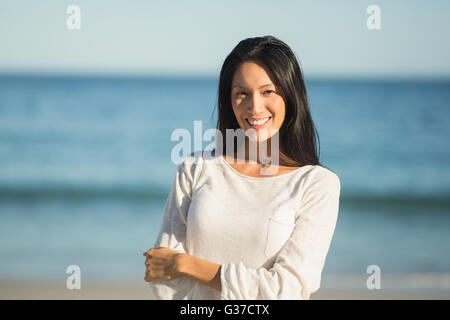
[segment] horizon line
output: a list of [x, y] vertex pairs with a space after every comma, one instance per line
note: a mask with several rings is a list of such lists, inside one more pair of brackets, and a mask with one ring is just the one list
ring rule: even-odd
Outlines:
[[[144, 72], [96, 71], [84, 71], [78, 72], [71, 70], [58, 71], [40, 70], [33, 71], [15, 70], [0, 70], [0, 78], [13, 77], [22, 77], [67, 78], [90, 79], [187, 79], [210, 80], [219, 80], [219, 74], [207, 73], [196, 73], [182, 72], [178, 73], [168, 72]], [[315, 73], [307, 74], [303, 72], [304, 81], [336, 80], [337, 81], [341, 80], [382, 81], [441, 81], [446, 82], [450, 81], [450, 75], [412, 74], [362, 74], [343, 74], [329, 73], [331, 74]]]

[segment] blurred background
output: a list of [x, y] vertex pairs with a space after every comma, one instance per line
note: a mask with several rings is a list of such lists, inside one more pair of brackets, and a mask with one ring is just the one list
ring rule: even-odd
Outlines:
[[[178, 143], [170, 139], [173, 129], [186, 128], [193, 136], [194, 120], [202, 120], [202, 132], [215, 127], [217, 116], [216, 100], [219, 71], [226, 56], [241, 39], [271, 34], [286, 42], [295, 52], [302, 66], [309, 96], [312, 115], [319, 132], [321, 162], [339, 175], [342, 189], [338, 223], [322, 276], [321, 288], [312, 299], [450, 298], [450, 72], [450, 2], [446, 1], [261, 1], [91, 1], [38, 1], [0, 0], [0, 299], [9, 299], [148, 298], [142, 253], [153, 246], [161, 223], [164, 204], [176, 173], [176, 165], [171, 160], [171, 150]], [[77, 264], [81, 269], [81, 290], [66, 290], [66, 267]], [[368, 266], [377, 265], [381, 271], [381, 289], [367, 288]], [[367, 8], [374, 4], [380, 8], [381, 29], [369, 29]], [[80, 8], [81, 29], [69, 29], [66, 22], [72, 15], [66, 11], [71, 4]]]

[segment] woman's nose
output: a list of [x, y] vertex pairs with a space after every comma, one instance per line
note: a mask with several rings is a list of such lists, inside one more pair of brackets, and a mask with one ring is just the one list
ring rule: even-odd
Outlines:
[[265, 108], [263, 99], [257, 95], [253, 95], [249, 105], [249, 110], [251, 114], [256, 115], [262, 112]]

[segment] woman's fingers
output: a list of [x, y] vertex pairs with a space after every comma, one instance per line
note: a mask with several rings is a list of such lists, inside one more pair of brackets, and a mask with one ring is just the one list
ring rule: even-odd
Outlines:
[[150, 281], [152, 280], [150, 275], [147, 271], [145, 274], [144, 280], [148, 282], [152, 282]]
[[150, 250], [151, 252], [151, 249], [143, 253], [143, 256], [150, 257], [151, 257]]
[[[144, 255], [142, 256], [151, 257], [152, 257], [151, 255], [151, 251], [155, 249], [156, 248], [151, 248], [142, 254]], [[158, 246], [157, 248], [159, 248]]]
[[145, 261], [146, 271], [144, 280], [148, 282], [155, 280], [169, 280], [175, 277], [172, 273], [174, 266], [174, 255], [176, 252], [168, 248], [162, 247], [156, 247], [150, 249], [142, 254], [146, 257]]
[[143, 255], [147, 257], [145, 261], [145, 265], [146, 267], [144, 280], [147, 282], [151, 282], [151, 259], [150, 261], [151, 255], [149, 258], [148, 252], [145, 252]]

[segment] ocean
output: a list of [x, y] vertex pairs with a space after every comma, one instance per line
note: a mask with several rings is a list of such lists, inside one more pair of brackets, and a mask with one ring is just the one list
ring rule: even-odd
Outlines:
[[[194, 136], [194, 121], [202, 121], [202, 129], [215, 128], [217, 117], [217, 78], [187, 77], [144, 77], [56, 76], [36, 75], [0, 75], [0, 279], [61, 279], [63, 286], [67, 277], [66, 268], [70, 265], [79, 265], [86, 280], [144, 279], [144, 260], [142, 253], [152, 247], [160, 227], [164, 205], [175, 175], [176, 165], [171, 160], [171, 150], [179, 142], [171, 140], [171, 133], [178, 128], [186, 128]], [[345, 274], [366, 275], [367, 266], [376, 265], [386, 274], [450, 274], [450, 80], [306, 79], [312, 115], [319, 133], [321, 162], [337, 174], [341, 181], [341, 198], [338, 222], [323, 272], [324, 276]], [[211, 143], [205, 140], [202, 149]]]

